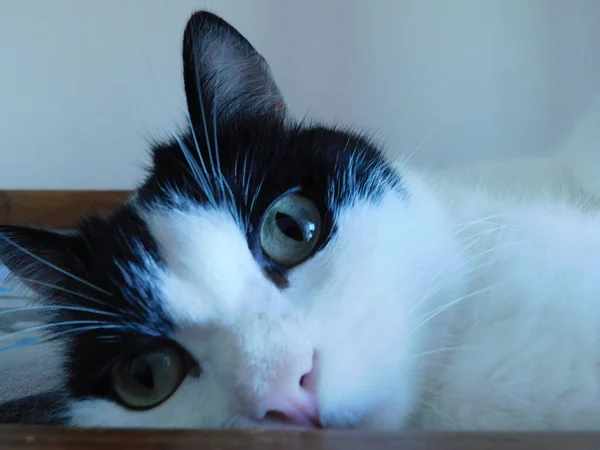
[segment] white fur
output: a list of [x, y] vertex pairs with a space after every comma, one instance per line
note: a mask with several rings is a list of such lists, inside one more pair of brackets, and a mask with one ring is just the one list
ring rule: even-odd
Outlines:
[[[248, 405], [267, 387], [272, 375], [284, 365], [301, 376], [308, 368], [313, 346], [320, 352], [319, 398], [324, 425], [335, 427], [353, 426], [394, 429], [408, 425], [447, 429], [519, 429], [600, 428], [599, 384], [600, 330], [600, 229], [594, 217], [568, 205], [547, 202], [536, 204], [492, 199], [485, 191], [438, 185], [435, 192], [417, 176], [406, 175], [409, 199], [390, 193], [377, 206], [364, 201], [339, 214], [339, 233], [325, 249], [292, 273], [289, 290], [279, 291], [261, 275], [235, 222], [223, 223], [224, 214], [215, 211], [149, 215], [149, 223], [159, 243], [167, 245], [170, 271], [163, 276], [167, 306], [182, 326], [176, 337], [203, 365], [201, 378], [188, 377], [171, 399], [155, 409], [143, 413], [127, 411], [106, 401], [85, 401], [74, 406], [76, 425], [200, 427], [257, 426]], [[414, 331], [433, 312], [453, 303], [457, 302]]]
[[[400, 168], [408, 196], [388, 192], [378, 204], [365, 200], [336, 212], [337, 233], [322, 251], [290, 272], [289, 289], [279, 290], [263, 274], [249, 251], [243, 231], [227, 210], [189, 208], [186, 212], [146, 211], [144, 215], [169, 267], [156, 276], [156, 289], [162, 289], [166, 309], [180, 326], [174, 337], [202, 364], [200, 378], [188, 377], [169, 400], [148, 412], [131, 412], [103, 399], [73, 402], [73, 424], [85, 426], [205, 427], [283, 426], [277, 423], [261, 422], [253, 406], [281, 371], [287, 371], [296, 380], [310, 368], [313, 349], [320, 358], [317, 374], [318, 397], [323, 425], [395, 430], [406, 427], [450, 430], [600, 430], [600, 224], [593, 198], [597, 192], [592, 183], [582, 181], [587, 176], [584, 172], [577, 172], [564, 155], [551, 160], [529, 161], [535, 173], [525, 171], [520, 163], [496, 171], [496, 182], [486, 185], [482, 179], [465, 177], [460, 171], [436, 176]], [[582, 173], [584, 178], [558, 176], [561, 173]], [[509, 175], [521, 173], [516, 187]]]

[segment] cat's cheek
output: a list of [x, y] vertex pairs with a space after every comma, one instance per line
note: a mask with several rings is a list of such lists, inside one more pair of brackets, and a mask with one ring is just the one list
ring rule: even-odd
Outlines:
[[408, 427], [415, 408], [416, 398], [413, 386], [408, 384], [400, 389], [387, 389], [387, 393], [374, 393], [370, 394], [366, 391], [360, 394], [348, 389], [346, 397], [338, 397], [338, 400], [324, 398], [320, 406], [322, 410], [321, 421], [324, 428], [333, 429], [358, 429], [380, 431], [397, 431]]
[[222, 393], [217, 387], [206, 385], [205, 381], [198, 378], [187, 376], [176, 391], [162, 403], [153, 408], [145, 410], [135, 410], [129, 409], [112, 400], [103, 398], [74, 399], [70, 400], [70, 411], [71, 421], [70, 425], [80, 427], [137, 428], [220, 428], [229, 416], [228, 406], [218, 399]]
[[111, 401], [99, 398], [94, 399], [76, 400], [72, 400], [70, 408], [71, 419], [69, 425], [76, 427], [98, 427], [117, 428], [138, 427], [143, 426], [148, 427], [152, 427], [153, 423], [144, 423], [143, 417], [144, 413], [130, 411], [122, 407]]
[[381, 404], [372, 412], [360, 421], [359, 428], [362, 429], [378, 431], [397, 431], [400, 429], [406, 428], [410, 412], [406, 408], [407, 403], [398, 403], [394, 401], [389, 401]]

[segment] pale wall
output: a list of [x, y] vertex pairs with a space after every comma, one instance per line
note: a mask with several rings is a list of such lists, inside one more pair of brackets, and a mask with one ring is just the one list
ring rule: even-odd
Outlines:
[[548, 152], [567, 136], [593, 96], [600, 94], [600, 1], [594, 0], [239, 0], [235, 1], [149, 0], [0, 0], [0, 188], [130, 188], [139, 180], [146, 157], [146, 139], [169, 132], [181, 119], [184, 108], [180, 69], [180, 37], [189, 12], [207, 5], [237, 26], [266, 55], [293, 111], [362, 126], [376, 132], [393, 151], [412, 151], [433, 128], [437, 130], [415, 156], [415, 160], [431, 164]]

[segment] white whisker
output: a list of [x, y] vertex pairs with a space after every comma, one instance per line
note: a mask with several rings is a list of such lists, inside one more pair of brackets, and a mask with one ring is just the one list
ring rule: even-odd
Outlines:
[[423, 326], [443, 312], [456, 305], [466, 300], [493, 289], [497, 287], [501, 283], [498, 283], [476, 290], [447, 303], [433, 310], [426, 314], [425, 318], [414, 328], [410, 331], [409, 336], [410, 336], [419, 330]]
[[[434, 296], [454, 282], [454, 280], [450, 279], [443, 283], [435, 285], [434, 289], [427, 291], [416, 304], [410, 309], [408, 313], [413, 313], [418, 306], [423, 304], [434, 297]], [[497, 263], [497, 260], [492, 259], [485, 262], [475, 266], [461, 273], [462, 276], [467, 276], [478, 271], [486, 266], [491, 265]]]
[[215, 151], [217, 166], [217, 170], [219, 174], [219, 178], [222, 190], [224, 193], [226, 189], [230, 195], [231, 209], [232, 211], [240, 223], [242, 222], [237, 211], [236, 204], [235, 197], [227, 179], [225, 177], [222, 170], [220, 162], [220, 157], [218, 143], [217, 117], [216, 106], [216, 97], [213, 106], [213, 139]]
[[459, 223], [452, 226], [454, 227], [452, 228], [463, 227], [458, 233], [463, 230], [469, 228], [470, 226], [487, 223], [495, 223], [491, 221], [494, 219], [513, 217], [527, 217], [529, 214], [521, 213], [504, 213], [502, 214], [495, 214], [483, 217], [472, 221]]
[[122, 327], [122, 325], [115, 325], [105, 321], [91, 320], [77, 320], [75, 321], [70, 321], [38, 325], [23, 329], [7, 334], [0, 336], [0, 341], [8, 339], [17, 335], [23, 334], [36, 331], [46, 330], [50, 329], [54, 327], [76, 325], [96, 324], [97, 325], [102, 324], [106, 324], [111, 327]]
[[198, 101], [199, 103], [205, 137], [209, 158], [210, 166], [212, 170], [212, 175], [215, 180], [218, 178], [215, 170], [215, 166], [213, 158], [213, 150], [210, 141], [207, 121], [205, 108], [204, 103], [202, 97], [202, 88], [200, 84], [199, 80], [197, 80]]
[[[207, 197], [211, 204], [216, 205], [216, 202], [206, 176], [202, 173], [200, 168], [194, 160], [186, 144], [176, 135], [174, 136], [181, 150], [196, 181], [202, 189]], [[203, 165], [205, 164], [201, 158], [201, 161]], [[199, 156], [200, 154], [198, 149]]]
[[[36, 338], [31, 342], [27, 343], [26, 345], [18, 344], [14, 344], [3, 347], [0, 347], [0, 351], [9, 350], [22, 350], [33, 346], [50, 342], [57, 341], [69, 335], [80, 334], [90, 331], [105, 330], [111, 330], [123, 328], [121, 325], [101, 325], [99, 326], [91, 326], [79, 327], [69, 330], [65, 330], [43, 338]], [[110, 338], [115, 339], [121, 338], [117, 335], [112, 334], [110, 335], [102, 334], [101, 336], [97, 336], [97, 340]]]
[[242, 180], [241, 185], [244, 190], [244, 204], [248, 205], [249, 196], [250, 178], [250, 174], [247, 170], [247, 166], [249, 154], [247, 151], [244, 156], [244, 161], [242, 171]]
[[194, 145], [196, 148], [196, 152], [200, 161], [200, 164], [202, 164], [202, 186], [204, 190], [206, 195], [211, 201], [214, 207], [216, 203], [214, 196], [210, 187], [209, 180], [208, 170], [205, 163], [200, 150], [200, 146], [198, 143], [198, 139], [196, 135], [196, 131], [194, 129], [194, 124], [192, 123], [192, 119], [188, 114], [188, 120], [194, 141]]
[[[470, 237], [473, 238], [477, 237], [479, 238], [464, 247], [431, 278], [428, 282], [430, 284], [434, 284], [438, 278], [451, 269], [457, 272], [474, 260], [489, 253], [499, 249], [507, 245], [508, 244], [503, 244], [489, 248], [462, 261], [459, 265], [454, 265], [457, 260], [465, 255], [466, 251], [483, 240], [487, 234], [503, 229], [503, 226], [489, 230], [485, 230]], [[408, 312], [411, 313], [425, 301], [450, 283], [448, 282], [439, 287], [435, 287], [433, 293], [429, 294], [430, 290], [418, 301], [414, 304]], [[462, 275], [464, 276], [472, 272], [471, 269]]]
[[120, 315], [113, 313], [108, 312], [89, 308], [73, 306], [47, 306], [43, 305], [41, 306], [14, 308], [6, 310], [0, 310], [0, 316], [5, 315], [11, 313], [21, 312], [38, 311], [51, 311], [55, 310], [58, 311], [62, 310], [75, 311], [86, 312], [94, 314], [110, 316], [115, 317], [120, 317]]
[[65, 288], [49, 283], [47, 283], [24, 277], [18, 277], [18, 279], [24, 281], [42, 286], [48, 287], [52, 289], [55, 289], [62, 292], [69, 293], [76, 296], [90, 301], [97, 304], [117, 310], [118, 309], [108, 304], [93, 297], [85, 295], [79, 292], [69, 289]]
[[8, 243], [21, 251], [27, 255], [33, 258], [37, 261], [55, 270], [70, 278], [107, 295], [111, 296], [113, 295], [109, 292], [85, 280], [80, 278], [69, 272], [59, 267], [36, 255], [15, 242], [6, 236], [0, 233], [0, 238], [2, 238], [8, 242]]
[[259, 195], [262, 188], [262, 186], [265, 180], [265, 176], [263, 176], [254, 193], [251, 204], [250, 203], [249, 210], [251, 211], [253, 210], [255, 203], [258, 198]]
[[[79, 327], [72, 329], [61, 331], [57, 333], [53, 334], [47, 338], [39, 340], [41, 342], [45, 342], [59, 339], [67, 335], [80, 334], [84, 332], [102, 330], [110, 330], [125, 329], [124, 325], [112, 324], [107, 325], [95, 325], [89, 326]], [[114, 334], [110, 336], [115, 336]]]
[[426, 136], [417, 146], [405, 159], [402, 164], [404, 165], [408, 164], [409, 161], [427, 141], [437, 130], [438, 127], [434, 127]]
[[420, 358], [432, 355], [451, 351], [460, 350], [466, 350], [486, 348], [485, 346], [468, 346], [458, 345], [456, 346], [444, 347], [432, 350], [422, 352], [414, 355], [410, 355], [409, 360]]

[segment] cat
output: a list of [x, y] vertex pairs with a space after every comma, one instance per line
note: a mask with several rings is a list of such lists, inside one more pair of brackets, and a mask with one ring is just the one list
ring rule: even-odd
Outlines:
[[600, 224], [597, 210], [562, 197], [494, 193], [483, 185], [416, 169], [385, 156], [375, 143], [354, 130], [294, 121], [264, 59], [236, 29], [214, 14], [200, 10], [190, 17], [183, 36], [183, 75], [190, 125], [171, 139], [154, 145], [150, 172], [129, 201], [110, 214], [85, 218], [69, 233], [12, 225], [0, 226], [0, 261], [7, 267], [16, 286], [33, 292], [45, 320], [44, 337], [57, 343], [66, 378], [59, 390], [9, 401], [0, 406], [0, 422], [68, 425], [76, 427], [364, 429], [381, 430], [600, 430]]

